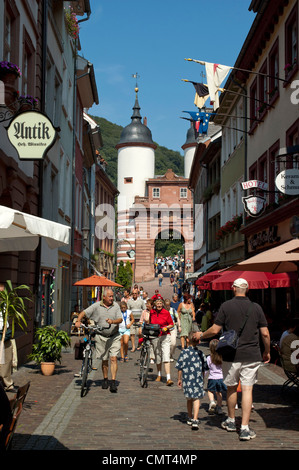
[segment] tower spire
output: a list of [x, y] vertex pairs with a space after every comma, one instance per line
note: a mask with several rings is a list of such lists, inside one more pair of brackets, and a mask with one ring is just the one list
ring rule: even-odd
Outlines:
[[137, 71], [136, 73], [131, 76], [136, 79], [135, 91], [136, 93], [136, 100], [137, 98], [137, 94], [139, 90], [138, 87], [138, 78], [140, 78], [140, 75], [138, 73]]

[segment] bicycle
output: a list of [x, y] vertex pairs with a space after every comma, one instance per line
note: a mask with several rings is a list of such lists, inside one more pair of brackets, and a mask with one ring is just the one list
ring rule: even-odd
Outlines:
[[[148, 385], [147, 381], [148, 373], [153, 371], [150, 367], [151, 339], [158, 337], [160, 333], [160, 325], [154, 324], [144, 324], [142, 331], [143, 341], [141, 345], [141, 348], [139, 362], [139, 378], [140, 384], [142, 388], [147, 388]], [[132, 325], [141, 327], [140, 323], [135, 323]]]
[[92, 361], [93, 349], [95, 346], [95, 340], [91, 339], [94, 338], [95, 334], [107, 329], [109, 329], [111, 325], [107, 327], [102, 327], [98, 325], [91, 325], [87, 326], [82, 324], [82, 325], [87, 332], [87, 337], [84, 338], [83, 359], [82, 361], [81, 372], [80, 374], [82, 378], [81, 387], [81, 396], [82, 398], [87, 390], [87, 378], [92, 369]]

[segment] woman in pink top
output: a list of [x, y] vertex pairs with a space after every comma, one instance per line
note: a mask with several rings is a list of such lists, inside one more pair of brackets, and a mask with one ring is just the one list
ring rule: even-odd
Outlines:
[[[207, 358], [207, 362], [209, 369], [209, 374], [207, 387], [209, 400], [209, 414], [223, 414], [222, 407], [222, 392], [227, 390], [227, 388], [223, 381], [222, 362], [222, 358], [216, 351], [216, 347], [218, 343], [218, 339], [214, 339], [209, 342], [210, 354]], [[214, 394], [216, 395], [217, 405], [216, 404], [214, 398]]]

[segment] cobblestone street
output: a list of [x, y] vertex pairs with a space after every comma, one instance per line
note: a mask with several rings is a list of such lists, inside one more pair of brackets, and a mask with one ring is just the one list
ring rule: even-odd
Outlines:
[[[259, 373], [259, 381], [254, 390], [254, 407], [250, 424], [257, 434], [257, 438], [246, 442], [240, 442], [237, 433], [230, 433], [220, 428], [222, 417], [208, 414], [208, 399], [207, 393], [202, 401], [199, 415], [201, 423], [199, 431], [192, 431], [185, 422], [186, 412], [186, 401], [181, 390], [176, 385], [177, 374], [173, 362], [171, 366], [173, 379], [175, 383], [172, 387], [167, 387], [165, 375], [162, 383], [155, 382], [156, 374], [155, 364], [149, 376], [148, 388], [141, 388], [138, 381], [137, 352], [133, 353], [129, 352], [129, 362], [118, 364], [118, 393], [113, 394], [101, 388], [102, 376], [100, 363], [97, 371], [93, 371], [89, 379], [89, 389], [86, 397], [80, 398], [80, 379], [73, 376], [80, 369], [80, 362], [74, 359], [73, 347], [63, 353], [62, 363], [53, 376], [47, 377], [42, 376], [38, 367], [30, 363], [20, 368], [14, 376], [16, 385], [21, 385], [29, 380], [31, 385], [16, 431], [13, 442], [13, 450], [74, 450], [131, 451], [143, 450], [150, 454], [155, 451], [174, 452], [209, 450], [296, 450], [299, 446], [299, 415], [295, 392], [289, 391], [281, 398], [281, 386], [285, 379], [280, 367], [273, 364], [263, 366]], [[160, 290], [165, 297], [171, 294], [169, 286], [165, 284]], [[149, 285], [143, 285], [151, 292], [157, 280]], [[200, 346], [207, 354], [207, 342]], [[237, 425], [241, 412], [240, 408], [237, 412]], [[176, 359], [181, 351], [178, 347], [175, 355]], [[78, 340], [72, 336], [72, 345]]]

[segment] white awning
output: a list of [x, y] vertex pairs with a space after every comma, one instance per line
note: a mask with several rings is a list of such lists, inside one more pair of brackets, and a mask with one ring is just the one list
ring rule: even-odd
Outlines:
[[209, 262], [204, 265], [200, 268], [200, 270], [195, 273], [193, 273], [197, 275], [197, 277], [203, 275], [216, 264], [219, 262], [217, 261], [212, 261], [214, 262]]
[[45, 219], [18, 211], [4, 206], [0, 206], [0, 252], [13, 251], [32, 251], [36, 249], [38, 245], [40, 237], [43, 237], [47, 242], [50, 248], [52, 249], [69, 244], [70, 232], [70, 227]]

